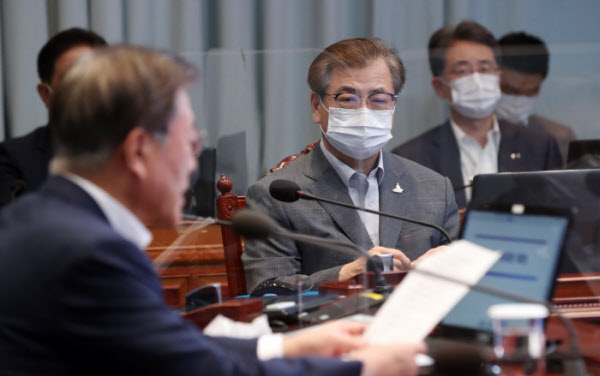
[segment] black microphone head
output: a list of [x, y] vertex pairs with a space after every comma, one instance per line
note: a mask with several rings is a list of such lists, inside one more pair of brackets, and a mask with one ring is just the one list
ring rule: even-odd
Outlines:
[[277, 232], [277, 224], [272, 219], [261, 213], [248, 209], [243, 209], [235, 212], [231, 219], [232, 227], [235, 232], [248, 239], [263, 240]]
[[269, 191], [272, 197], [279, 201], [286, 202], [293, 202], [297, 201], [300, 197], [299, 191], [301, 191], [300, 186], [296, 183], [289, 180], [279, 179], [272, 182], [269, 187]]

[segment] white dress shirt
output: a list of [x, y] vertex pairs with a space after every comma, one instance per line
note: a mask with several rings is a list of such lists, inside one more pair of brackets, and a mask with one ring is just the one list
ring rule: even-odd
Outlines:
[[106, 217], [111, 227], [119, 234], [139, 247], [140, 250], [145, 250], [152, 240], [152, 235], [149, 230], [145, 227], [133, 213], [118, 201], [101, 188], [88, 180], [77, 175], [69, 173], [60, 174], [74, 183], [92, 197]]
[[[381, 151], [379, 153], [378, 163], [377, 167], [370, 172], [368, 176], [357, 172], [349, 166], [338, 159], [325, 148], [322, 139], [320, 146], [326, 158], [332, 166], [346, 187], [351, 198], [355, 206], [361, 207], [377, 211], [379, 211], [379, 186], [384, 176], [383, 155]], [[361, 211], [357, 211], [365, 227], [374, 246], [380, 246], [379, 231], [379, 215]]]
[[[493, 115], [493, 126], [491, 130], [487, 132], [487, 140], [486, 145], [482, 148], [476, 139], [468, 135], [450, 118], [450, 123], [459, 149], [461, 169], [464, 186], [470, 185], [474, 176], [478, 174], [491, 173], [498, 173], [498, 154], [501, 135], [497, 119]], [[466, 201], [469, 202], [471, 197], [471, 187], [465, 188]]]
[[[77, 175], [69, 173], [60, 174], [78, 186], [91, 196], [106, 217], [111, 227], [118, 233], [126, 239], [138, 246], [141, 251], [145, 250], [152, 240], [152, 234], [139, 220], [132, 212], [101, 188], [88, 180]], [[278, 334], [260, 336], [257, 343], [257, 357], [262, 361], [283, 356], [283, 335]]]

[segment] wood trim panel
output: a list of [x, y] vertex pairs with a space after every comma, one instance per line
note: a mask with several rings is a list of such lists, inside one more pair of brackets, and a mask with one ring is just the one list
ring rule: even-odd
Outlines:
[[229, 294], [222, 240], [221, 227], [217, 225], [210, 225], [201, 229], [194, 221], [184, 221], [175, 229], [169, 229], [159, 228], [151, 229], [153, 240], [146, 250], [147, 255], [153, 263], [162, 283], [165, 299], [169, 305], [175, 308], [183, 308], [185, 304], [185, 294], [201, 286], [217, 282], [222, 284], [222, 295], [228, 298]]

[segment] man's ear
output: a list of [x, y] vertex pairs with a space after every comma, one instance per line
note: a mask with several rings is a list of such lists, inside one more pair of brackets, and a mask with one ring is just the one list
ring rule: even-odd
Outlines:
[[136, 127], [127, 135], [123, 143], [124, 162], [127, 169], [136, 177], [143, 180], [148, 174], [149, 168], [152, 162], [152, 157], [156, 152], [156, 148], [157, 142], [150, 133], [139, 127]]
[[320, 110], [321, 106], [321, 102], [319, 96], [316, 92], [312, 92], [311, 95], [311, 108], [313, 120], [315, 123], [319, 124], [321, 123], [322, 115]]
[[437, 96], [443, 99], [447, 99], [451, 102], [451, 92], [447, 85], [441, 81], [440, 77], [436, 76], [432, 78], [431, 83], [434, 90]]
[[43, 102], [46, 108], [49, 109], [53, 93], [52, 92], [48, 84], [41, 82], [39, 82], [36, 87], [38, 94]]

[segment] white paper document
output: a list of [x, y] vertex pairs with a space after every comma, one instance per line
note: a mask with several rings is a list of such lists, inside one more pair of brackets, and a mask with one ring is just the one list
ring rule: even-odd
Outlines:
[[264, 314], [256, 318], [250, 323], [240, 322], [232, 320], [224, 316], [219, 314], [203, 329], [203, 334], [210, 336], [221, 336], [244, 339], [251, 338], [256, 338], [268, 334], [272, 334], [272, 331], [269, 325], [267, 316]]
[[381, 344], [403, 342], [421, 342], [442, 319], [468, 292], [469, 287], [421, 273], [418, 271], [430, 272], [472, 285], [476, 284], [501, 256], [501, 252], [493, 251], [464, 240], [459, 240], [452, 243], [447, 249], [430, 255], [418, 263], [415, 270], [411, 271], [404, 279], [378, 311], [373, 321], [364, 334], [365, 338], [371, 342]]

